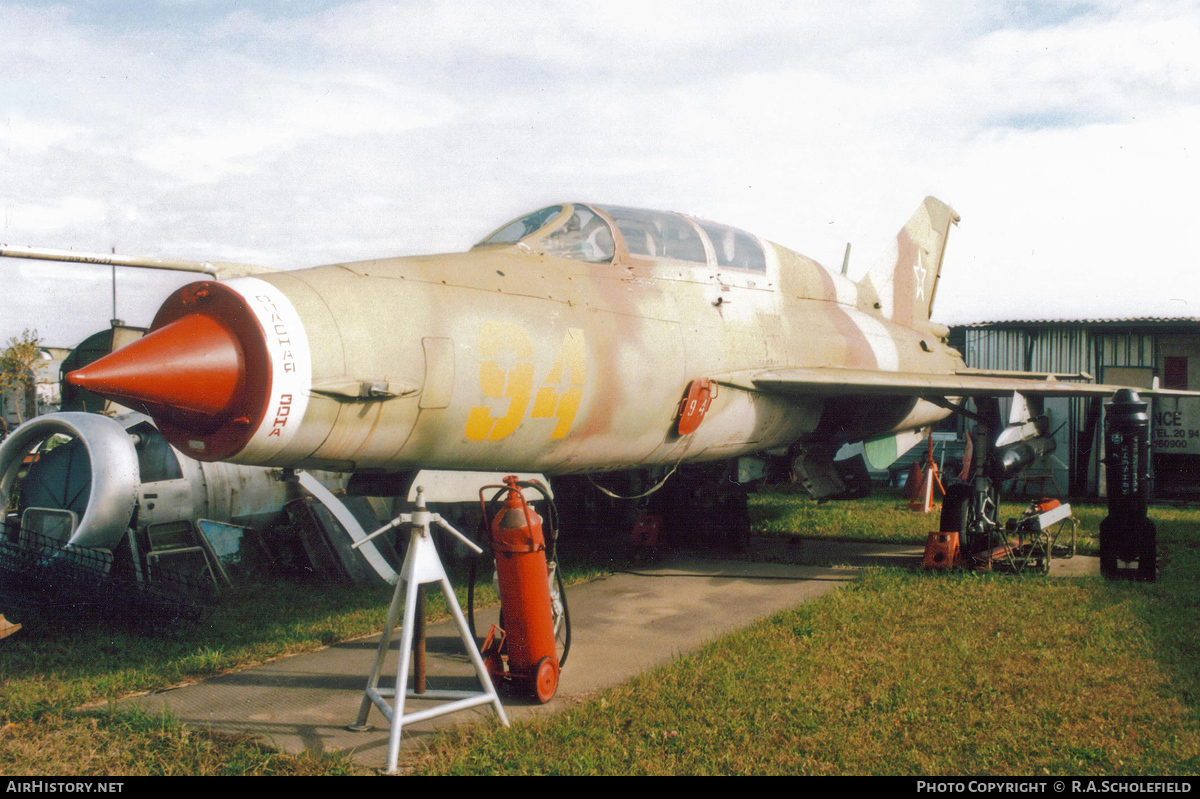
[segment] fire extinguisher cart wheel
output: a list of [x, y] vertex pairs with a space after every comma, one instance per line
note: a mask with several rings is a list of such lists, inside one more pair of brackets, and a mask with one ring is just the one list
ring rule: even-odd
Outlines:
[[548, 703], [554, 696], [557, 689], [560, 672], [559, 665], [554, 657], [543, 657], [538, 663], [532, 692], [537, 701], [543, 704]]

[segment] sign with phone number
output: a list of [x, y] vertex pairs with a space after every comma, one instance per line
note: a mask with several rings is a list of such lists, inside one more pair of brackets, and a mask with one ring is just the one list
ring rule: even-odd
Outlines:
[[1154, 452], [1164, 454], [1200, 454], [1200, 400], [1165, 397], [1156, 397], [1154, 403], [1154, 409], [1151, 428], [1151, 445]]

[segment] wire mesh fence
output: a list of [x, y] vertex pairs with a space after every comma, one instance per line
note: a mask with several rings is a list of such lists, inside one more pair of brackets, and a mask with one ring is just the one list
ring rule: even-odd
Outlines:
[[74, 546], [11, 523], [0, 525], [0, 611], [34, 614], [41, 618], [65, 620], [69, 618], [102, 614], [108, 619], [122, 619], [135, 623], [177, 618], [195, 620], [204, 616], [216, 602], [212, 585], [167, 565], [158, 565], [151, 572], [128, 553], [119, 563], [111, 551]]

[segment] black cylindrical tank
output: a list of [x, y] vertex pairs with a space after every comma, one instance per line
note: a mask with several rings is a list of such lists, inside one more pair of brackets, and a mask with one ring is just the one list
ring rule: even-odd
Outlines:
[[[1156, 571], [1156, 528], [1147, 515], [1147, 506], [1152, 492], [1149, 443], [1150, 425], [1148, 406], [1132, 389], [1119, 389], [1106, 406], [1105, 436], [1106, 454], [1106, 480], [1109, 514], [1100, 524], [1100, 546], [1101, 572], [1109, 579], [1132, 577], [1144, 581], [1154, 581]], [[1136, 560], [1136, 569], [1121, 566], [1122, 562], [1131, 565]]]

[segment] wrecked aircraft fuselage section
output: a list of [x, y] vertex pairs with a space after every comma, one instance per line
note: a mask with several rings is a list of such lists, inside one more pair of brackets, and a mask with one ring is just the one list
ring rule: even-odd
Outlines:
[[[111, 417], [89, 413], [58, 413], [36, 418], [17, 429], [0, 447], [0, 506], [6, 509], [0, 541], [0, 611], [53, 615], [97, 607], [111, 614], [194, 616], [223, 591], [282, 571], [353, 583], [380, 580], [360, 554], [341, 544], [349, 539], [343, 527], [284, 471], [222, 463], [199, 463], [171, 447], [150, 418], [137, 412]], [[374, 529], [379, 517], [365, 499], [349, 499], [350, 510], [363, 529]], [[316, 472], [315, 478], [329, 488], [344, 490], [348, 475]], [[381, 543], [387, 559], [395, 564], [395, 553]]]

